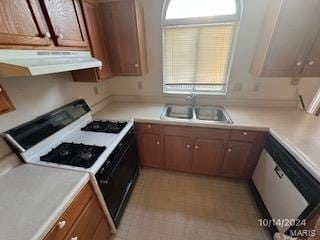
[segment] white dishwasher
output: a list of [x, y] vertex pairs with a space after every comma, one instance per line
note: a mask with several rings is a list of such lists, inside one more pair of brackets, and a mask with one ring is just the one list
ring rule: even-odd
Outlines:
[[320, 202], [320, 185], [295, 159], [291, 154], [286, 151], [273, 137], [269, 135], [266, 143], [249, 185], [252, 192], [263, 215], [265, 221], [263, 225], [269, 227], [272, 233], [277, 231], [288, 234], [298, 226], [304, 224], [303, 221]]

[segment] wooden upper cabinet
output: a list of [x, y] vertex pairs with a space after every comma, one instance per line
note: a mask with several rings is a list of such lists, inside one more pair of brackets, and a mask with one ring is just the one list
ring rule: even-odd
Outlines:
[[[305, 65], [308, 64], [308, 57], [316, 38], [320, 28], [320, 1], [316, 0], [300, 1], [302, 0], [272, 0], [269, 4], [265, 17], [260, 38], [258, 42], [254, 59], [252, 64], [251, 71], [256, 77], [299, 77], [309, 70], [302, 71]], [[316, 49], [314, 56], [319, 57]]]
[[134, 0], [114, 0], [116, 1], [105, 2], [101, 3], [101, 6], [103, 18], [105, 38], [108, 39], [109, 47], [110, 59], [113, 75], [131, 76], [138, 75], [144, 75], [147, 71], [147, 62], [145, 38], [145, 31], [143, 11], [142, 7], [138, 1]]
[[302, 72], [302, 76], [305, 77], [320, 77], [320, 31], [309, 54], [303, 69]]
[[107, 51], [103, 33], [102, 22], [100, 15], [99, 6], [98, 2], [95, 0], [82, 0], [82, 7], [84, 14], [90, 45], [91, 51], [94, 57], [102, 61], [102, 68], [97, 70], [98, 80], [106, 79], [112, 76], [109, 59], [108, 58], [108, 53]]
[[15, 110], [15, 108], [5, 91], [0, 84], [0, 115], [11, 111]]
[[219, 139], [215, 140], [211, 139], [197, 139], [194, 141], [192, 161], [192, 167], [191, 165], [192, 172], [205, 174], [212, 175], [217, 175], [221, 167], [222, 162], [224, 154], [224, 140]]
[[84, 47], [84, 48], [89, 46], [85, 25], [82, 13], [79, 0], [43, 0], [43, 6], [48, 17], [48, 21], [52, 30], [54, 34], [53, 38], [57, 46], [68, 47]]
[[6, 1], [0, 1], [0, 42], [1, 48], [9, 48], [10, 45], [18, 45], [41, 46], [47, 46], [52, 45], [52, 41], [50, 39], [50, 34], [43, 14], [38, 0], [8, 0]]

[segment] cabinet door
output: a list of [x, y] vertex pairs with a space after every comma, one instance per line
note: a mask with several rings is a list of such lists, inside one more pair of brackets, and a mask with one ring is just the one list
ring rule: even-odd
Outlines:
[[46, 22], [41, 10], [38, 0], [10, 0], [6, 1], [0, 1], [0, 45], [21, 45], [40, 46], [44, 46], [52, 44], [50, 40], [50, 36]]
[[171, 136], [167, 135], [164, 137], [165, 147], [164, 145], [165, 159], [165, 167], [168, 169], [180, 171], [189, 171], [190, 169], [190, 159], [191, 141], [189, 137], [181, 136]]
[[247, 166], [247, 164], [250, 160], [251, 154], [253, 148], [253, 144], [248, 142], [244, 142], [230, 141], [225, 156], [221, 173], [222, 176], [235, 177], [245, 178], [244, 174]]
[[103, 213], [98, 201], [96, 197], [93, 197], [83, 211], [75, 223], [65, 239], [79, 239], [77, 240], [86, 239], [92, 239], [103, 217]]
[[49, 21], [52, 29], [54, 33], [54, 38], [58, 46], [77, 47], [89, 47], [84, 21], [80, 6], [79, 0], [44, 0], [43, 3], [48, 16]]
[[114, 1], [102, 4], [102, 8], [104, 19], [104, 23], [106, 38], [109, 39], [109, 49], [112, 71], [114, 75], [121, 75], [125, 76], [134, 75], [143, 75], [146, 71], [146, 60], [144, 31], [142, 10], [140, 7], [137, 13], [136, 1], [132, 0], [123, 0], [121, 1]]
[[107, 220], [104, 218], [102, 218], [102, 220], [99, 225], [92, 239], [93, 240], [107, 240], [111, 239], [111, 234], [109, 226]]
[[3, 114], [8, 112], [11, 111], [15, 110], [15, 108], [7, 95], [1, 85], [0, 86], [0, 114]]
[[100, 18], [99, 6], [96, 0], [82, 0], [82, 6], [84, 14], [90, 45], [91, 51], [94, 57], [102, 61], [102, 68], [97, 70], [96, 69], [98, 78], [97, 80], [106, 79], [112, 76], [111, 72], [110, 65], [106, 48], [104, 43], [105, 41], [103, 35], [103, 30], [101, 24], [102, 22]]
[[303, 70], [301, 75], [304, 77], [320, 77], [320, 32], [315, 42], [314, 43], [312, 50], [310, 52], [306, 62], [305, 63]]
[[162, 168], [164, 167], [163, 154], [161, 138], [161, 136], [157, 134], [147, 134], [143, 133], [141, 134], [137, 133], [139, 134], [139, 139], [138, 137], [139, 142], [140, 154], [142, 159], [142, 163], [144, 166], [153, 167], [158, 167]]
[[319, 8], [320, 4], [318, 0], [300, 1], [302, 0], [286, 0], [280, 1], [276, 0], [277, 4], [281, 4], [279, 15], [277, 19], [276, 27], [274, 30], [263, 71], [262, 75], [269, 77], [293, 77], [299, 75], [317, 34], [319, 27]]
[[201, 139], [197, 139], [194, 143], [194, 147], [192, 161], [192, 172], [213, 175], [217, 175], [220, 170], [222, 166], [224, 151], [224, 140]]

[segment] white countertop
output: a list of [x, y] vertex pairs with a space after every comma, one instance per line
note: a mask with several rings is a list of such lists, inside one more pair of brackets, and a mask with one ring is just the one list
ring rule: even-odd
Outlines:
[[94, 115], [94, 118], [121, 120], [126, 120], [133, 119], [137, 122], [145, 122], [165, 124], [184, 125], [219, 128], [233, 128], [250, 130], [268, 130], [305, 168], [320, 182], [320, 119], [306, 113], [301, 110], [290, 108], [267, 108], [227, 106], [225, 108], [233, 121], [233, 124], [228, 124], [214, 123], [205, 121], [193, 120], [159, 119], [163, 110], [164, 104], [142, 103], [119, 103], [115, 102], [108, 105]]
[[0, 177], [0, 239], [7, 240], [26, 240], [43, 239], [61, 215], [70, 204], [74, 198], [88, 181], [90, 177], [88, 173], [60, 169], [47, 167], [38, 166], [30, 164], [23, 164]]

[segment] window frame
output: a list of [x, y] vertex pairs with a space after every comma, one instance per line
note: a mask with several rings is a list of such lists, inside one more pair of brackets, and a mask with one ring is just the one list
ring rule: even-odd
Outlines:
[[[237, 42], [239, 30], [240, 22], [242, 17], [243, 7], [242, 0], [235, 0], [236, 4], [236, 14], [230, 15], [207, 17], [191, 18], [175, 19], [165, 20], [167, 10], [171, 0], [165, 0], [163, 5], [161, 18], [162, 40], [162, 90], [163, 94], [189, 94], [194, 93], [198, 95], [227, 95], [228, 86], [231, 70], [233, 63], [235, 52], [235, 47]], [[224, 86], [222, 90], [212, 91], [203, 91], [195, 90], [195, 86], [191, 91], [186, 91], [186, 89], [182, 89], [168, 90], [165, 81], [165, 62], [166, 58], [164, 50], [165, 48], [165, 33], [164, 29], [169, 28], [176, 28], [204, 26], [214, 26], [217, 25], [223, 26], [226, 25], [232, 25], [235, 27], [234, 34], [232, 41], [230, 54], [229, 58], [228, 67], [226, 74], [226, 80]]]

